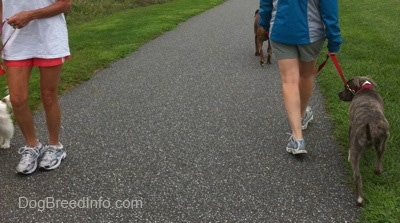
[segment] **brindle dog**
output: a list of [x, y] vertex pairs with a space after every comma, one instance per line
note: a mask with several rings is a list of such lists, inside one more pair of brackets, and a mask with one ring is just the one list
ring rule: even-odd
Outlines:
[[254, 20], [254, 25], [255, 43], [255, 47], [256, 53], [255, 51], [255, 56], [260, 56], [260, 64], [262, 67], [265, 62], [264, 59], [263, 49], [262, 49], [264, 41], [268, 41], [267, 55], [267, 59], [266, 63], [271, 65], [271, 61], [272, 49], [270, 43], [269, 36], [269, 32], [264, 30], [264, 28], [259, 25], [258, 22], [260, 18], [259, 12], [258, 8], [255, 13]]
[[377, 158], [375, 166], [375, 173], [379, 174], [383, 173], [382, 160], [386, 146], [386, 142], [389, 135], [389, 124], [384, 115], [383, 101], [381, 97], [374, 89], [376, 87], [376, 83], [369, 77], [355, 77], [347, 81], [348, 87], [339, 93], [339, 98], [343, 101], [351, 101], [349, 111], [349, 116], [350, 120], [349, 125], [349, 154], [348, 159], [352, 167], [356, 190], [356, 201], [358, 205], [364, 205], [364, 200], [362, 190], [362, 181], [359, 166], [360, 159], [363, 151], [369, 147], [375, 147], [377, 154]]

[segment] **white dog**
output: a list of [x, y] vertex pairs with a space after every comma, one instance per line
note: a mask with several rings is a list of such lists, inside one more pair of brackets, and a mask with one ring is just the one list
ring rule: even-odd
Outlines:
[[10, 142], [14, 134], [14, 126], [9, 112], [9, 108], [11, 108], [10, 97], [8, 94], [7, 96], [0, 100], [0, 148], [2, 149], [6, 149], [10, 148]]

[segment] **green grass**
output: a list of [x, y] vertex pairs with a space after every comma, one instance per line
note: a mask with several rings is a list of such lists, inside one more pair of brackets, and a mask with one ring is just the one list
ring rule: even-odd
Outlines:
[[[82, 82], [90, 79], [99, 70], [109, 66], [111, 62], [121, 58], [136, 50], [145, 43], [155, 38], [165, 32], [174, 28], [180, 23], [193, 16], [198, 14], [225, 1], [223, 0], [122, 0], [117, 2], [110, 0], [102, 0], [98, 1], [90, 0], [76, 0], [72, 10], [66, 16], [68, 24], [70, 45], [72, 57], [72, 60], [66, 62], [64, 66], [60, 88], [60, 94]], [[36, 109], [40, 106], [39, 81], [37, 69], [34, 69], [30, 82], [30, 90], [29, 101], [31, 109]], [[6, 87], [6, 78], [0, 78], [0, 88], [5, 90], [0, 92], [0, 96], [4, 96]]]
[[[377, 89], [385, 101], [385, 113], [390, 125], [390, 135], [384, 160], [384, 172], [381, 176], [373, 174], [373, 167], [376, 155], [373, 149], [368, 150], [363, 156], [361, 164], [361, 171], [366, 204], [362, 209], [361, 222], [369, 223], [376, 222], [400, 222], [400, 127], [399, 123], [400, 119], [399, 107], [400, 101], [400, 25], [400, 0], [390, 0], [379, 2], [368, 0], [353, 1], [349, 0], [339, 1], [340, 7], [340, 21], [342, 36], [344, 40], [338, 58], [347, 79], [353, 76], [367, 75], [373, 78], [378, 84]], [[330, 61], [322, 72], [318, 75], [317, 80], [326, 99], [326, 104], [330, 117], [335, 122], [334, 135], [343, 149], [343, 157], [349, 171], [349, 185], [353, 188], [352, 175], [349, 165], [346, 161], [348, 144], [348, 108], [349, 104], [338, 100], [337, 93], [342, 89], [343, 85], [336, 70]]]
[[[342, 34], [344, 41], [338, 58], [347, 78], [358, 75], [367, 75], [373, 78], [378, 84], [378, 90], [384, 99], [387, 118], [391, 125], [391, 133], [384, 161], [384, 173], [380, 176], [373, 174], [373, 163], [376, 155], [372, 149], [366, 152], [362, 160], [361, 167], [366, 204], [362, 211], [361, 222], [367, 223], [378, 222], [400, 222], [400, 127], [399, 123], [400, 85], [400, 25], [400, 0], [387, 0], [378, 3], [372, 0], [362, 0], [358, 1], [342, 0], [340, 4], [340, 14]], [[90, 79], [97, 71], [106, 67], [113, 61], [123, 57], [139, 48], [140, 46], [165, 32], [174, 28], [181, 22], [224, 1], [224, 0], [128, 0], [75, 0], [72, 11], [66, 16], [69, 27], [72, 60], [65, 63], [60, 90], [60, 94], [82, 82]], [[343, 150], [343, 160], [346, 164], [349, 171], [348, 184], [353, 186], [350, 168], [346, 161], [346, 157], [348, 122], [348, 104], [338, 100], [337, 93], [342, 87], [342, 83], [332, 63], [328, 62], [323, 71], [318, 75], [317, 80], [326, 99], [326, 105], [330, 117], [335, 124], [334, 135]], [[40, 104], [37, 70], [31, 79], [30, 92], [30, 104], [32, 108], [37, 108]], [[5, 79], [3, 76], [0, 80], [0, 89], [5, 89]]]
[[67, 13], [68, 19], [68, 25], [75, 24], [84, 23], [95, 18], [107, 16], [120, 11], [130, 9], [137, 8], [141, 6], [145, 6], [164, 3], [174, 1], [172, 0], [112, 0], [96, 0], [98, 1], [90, 0], [74, 0], [72, 8], [68, 14]]

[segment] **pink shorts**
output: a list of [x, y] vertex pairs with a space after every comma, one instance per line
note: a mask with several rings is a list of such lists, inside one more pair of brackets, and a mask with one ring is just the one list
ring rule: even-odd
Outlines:
[[46, 67], [57, 66], [63, 64], [65, 60], [70, 60], [71, 57], [69, 56], [65, 56], [67, 57], [59, 58], [46, 59], [40, 58], [34, 58], [22, 60], [4, 60], [4, 65], [8, 67], [20, 67], [29, 66]]

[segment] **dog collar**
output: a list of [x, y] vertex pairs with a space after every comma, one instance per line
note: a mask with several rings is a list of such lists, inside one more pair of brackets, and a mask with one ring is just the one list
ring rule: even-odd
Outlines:
[[365, 81], [362, 85], [357, 91], [357, 92], [365, 89], [373, 89], [374, 87], [369, 81]]

